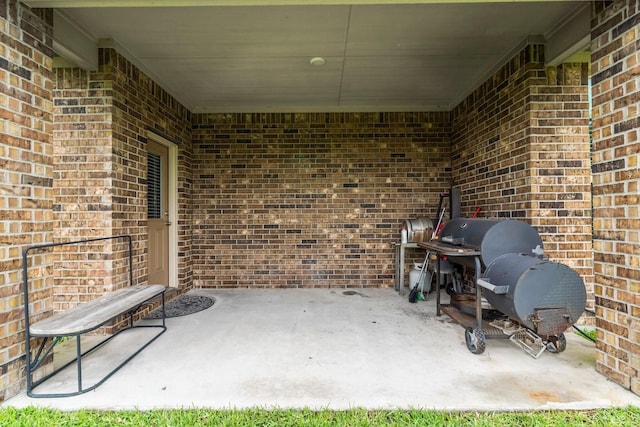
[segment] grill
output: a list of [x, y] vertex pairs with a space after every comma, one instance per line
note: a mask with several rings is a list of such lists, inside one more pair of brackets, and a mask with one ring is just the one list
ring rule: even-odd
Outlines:
[[[441, 232], [439, 241], [422, 246], [446, 256], [454, 268], [454, 287], [447, 290], [451, 295], [452, 306], [465, 299], [472, 299], [471, 309], [477, 320], [474, 325], [467, 325], [465, 336], [469, 350], [476, 354], [484, 352], [484, 339], [495, 335], [494, 331], [487, 330], [483, 317], [508, 319], [509, 324], [518, 325], [507, 329], [500, 327], [501, 335], [516, 341], [523, 349], [532, 349], [531, 342], [539, 342], [548, 350], [559, 352], [565, 349], [566, 341], [563, 333], [577, 321], [584, 311], [586, 303], [586, 291], [582, 278], [568, 266], [543, 258], [543, 243], [535, 228], [521, 221], [505, 220], [457, 218], [446, 224]], [[527, 351], [536, 357], [542, 352], [538, 349]], [[455, 307], [463, 312], [470, 308], [460, 305]]]
[[[440, 232], [442, 242], [474, 248], [479, 251], [483, 268], [504, 254], [513, 253], [533, 254], [537, 249], [542, 251], [543, 243], [537, 231], [528, 224], [520, 221], [510, 220], [476, 219], [466, 218], [456, 218], [447, 223]], [[474, 258], [460, 257], [457, 262], [470, 266], [474, 266]]]

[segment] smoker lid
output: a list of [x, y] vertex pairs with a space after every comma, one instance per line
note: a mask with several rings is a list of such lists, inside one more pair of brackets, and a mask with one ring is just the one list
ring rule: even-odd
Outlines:
[[530, 255], [538, 246], [543, 249], [543, 243], [537, 231], [530, 225], [522, 221], [506, 219], [504, 220], [488, 219], [457, 218], [447, 223], [440, 233], [441, 238], [450, 236], [456, 239], [462, 239], [465, 246], [473, 247], [480, 251], [482, 261], [485, 266], [491, 264], [496, 258], [508, 253], [522, 253]]

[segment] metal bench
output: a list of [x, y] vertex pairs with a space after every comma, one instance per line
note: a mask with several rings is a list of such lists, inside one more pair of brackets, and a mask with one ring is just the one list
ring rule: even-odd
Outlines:
[[[31, 397], [65, 397], [77, 395], [93, 390], [103, 383], [162, 334], [166, 331], [165, 302], [165, 286], [160, 284], [142, 285], [133, 285], [132, 244], [131, 237], [127, 235], [107, 237], [60, 243], [37, 245], [26, 248], [23, 253], [23, 285], [24, 289], [27, 381], [27, 395]], [[32, 324], [30, 320], [29, 293], [29, 270], [28, 265], [29, 255], [42, 252], [57, 246], [77, 245], [105, 240], [116, 240], [125, 238], [128, 242], [129, 258], [129, 286], [105, 294], [97, 298], [64, 311], [55, 314]], [[158, 328], [159, 332], [155, 334], [137, 350], [100, 379], [87, 386], [83, 385], [82, 359], [125, 331], [134, 328]], [[34, 374], [43, 362], [52, 354], [54, 347], [66, 337], [76, 337], [76, 354], [74, 359], [54, 370], [44, 377], [34, 381]], [[74, 363], [77, 365], [77, 390], [63, 393], [34, 393], [35, 388]], [[101, 327], [124, 315], [128, 316], [128, 325], [83, 352], [81, 344], [81, 336]], [[160, 299], [162, 312], [161, 324], [134, 324], [134, 314], [144, 305], [156, 299]], [[31, 340], [38, 338], [42, 339], [36, 351], [32, 354]]]

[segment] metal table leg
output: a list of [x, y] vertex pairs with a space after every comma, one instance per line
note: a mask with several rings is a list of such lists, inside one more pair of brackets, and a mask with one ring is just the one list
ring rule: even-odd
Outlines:
[[440, 293], [440, 265], [441, 259], [440, 255], [437, 251], [436, 254], [436, 316], [440, 316], [441, 315], [440, 310], [440, 298], [441, 300]]
[[405, 286], [405, 281], [404, 277], [405, 273], [405, 252], [406, 248], [414, 249], [418, 248], [417, 243], [411, 242], [405, 244], [401, 243], [395, 243], [396, 247], [395, 258], [395, 276], [394, 287], [396, 291], [398, 291], [401, 296], [404, 294]]
[[400, 244], [396, 243], [395, 246], [395, 268], [394, 287], [395, 291], [400, 292], [400, 278], [399, 274], [400, 268]]
[[405, 244], [401, 244], [399, 245], [400, 249], [399, 266], [398, 273], [399, 287], [398, 291], [401, 296], [404, 294], [404, 279], [405, 257], [405, 249], [406, 245]]
[[481, 273], [480, 269], [481, 269], [480, 261], [478, 256], [474, 257], [475, 265], [475, 273], [476, 279], [475, 277], [476, 289], [476, 317], [477, 325], [478, 329], [482, 330], [482, 292], [481, 287], [477, 285], [478, 281], [480, 277]]

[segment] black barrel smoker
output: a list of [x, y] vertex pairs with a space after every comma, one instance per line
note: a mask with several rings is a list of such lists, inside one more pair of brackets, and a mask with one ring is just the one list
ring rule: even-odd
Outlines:
[[[451, 309], [464, 313], [470, 307], [476, 318], [475, 324], [467, 325], [465, 338], [468, 349], [476, 355], [485, 351], [485, 338], [508, 338], [536, 358], [546, 349], [557, 353], [567, 348], [564, 332], [574, 324], [583, 313], [586, 303], [586, 291], [582, 278], [571, 268], [560, 263], [549, 261], [543, 257], [543, 243], [537, 231], [530, 225], [521, 221], [509, 220], [457, 218], [448, 222], [441, 231], [439, 240], [426, 243], [428, 249], [445, 256], [454, 267], [455, 273], [454, 285], [448, 291], [451, 296], [451, 303], [441, 308], [455, 319], [460, 321], [461, 315]], [[440, 314], [439, 294], [436, 303]]]

